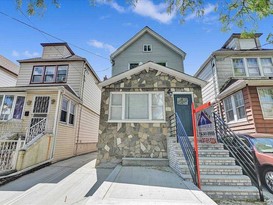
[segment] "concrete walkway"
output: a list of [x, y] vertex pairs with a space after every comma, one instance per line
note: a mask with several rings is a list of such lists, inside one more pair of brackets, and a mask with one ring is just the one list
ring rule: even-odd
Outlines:
[[0, 187], [0, 204], [7, 205], [59, 205], [76, 204], [80, 205], [109, 204], [149, 204], [164, 205], [162, 204], [197, 205], [203, 204], [208, 205], [215, 205], [215, 203], [206, 195], [195, 187], [192, 183], [184, 181], [179, 177], [168, 167], [157, 168], [145, 167], [126, 167], [118, 166], [114, 169], [109, 169], [95, 168], [96, 157], [96, 153], [75, 157], [49, 166], [22, 177], [14, 181]]
[[193, 185], [192, 183], [184, 181], [179, 177], [168, 167], [162, 167], [158, 168], [152, 167], [127, 167], [118, 165], [91, 198], [87, 201], [87, 205], [100, 204], [116, 204], [137, 205], [141, 204], [166, 205], [176, 204], [183, 205], [199, 205], [204, 204], [209, 205], [213, 205], [217, 204], [205, 194]]

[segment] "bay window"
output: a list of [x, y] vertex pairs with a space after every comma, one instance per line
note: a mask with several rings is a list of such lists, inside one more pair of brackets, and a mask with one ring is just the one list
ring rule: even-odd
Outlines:
[[261, 107], [263, 115], [264, 118], [268, 118], [273, 119], [273, 88], [257, 88], [260, 102]]
[[242, 90], [224, 99], [224, 105], [226, 117], [227, 122], [238, 121], [245, 118], [246, 117], [244, 101], [243, 96]]
[[109, 121], [116, 121], [118, 122], [123, 121], [127, 122], [156, 121], [165, 121], [164, 96], [164, 92], [120, 92], [118, 93], [114, 92], [110, 94], [110, 104]]
[[0, 95], [0, 120], [5, 121], [5, 120], [16, 119], [21, 119], [24, 106], [25, 98], [24, 96], [6, 95]]

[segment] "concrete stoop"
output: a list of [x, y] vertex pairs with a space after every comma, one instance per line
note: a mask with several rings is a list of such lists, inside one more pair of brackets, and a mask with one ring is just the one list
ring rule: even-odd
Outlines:
[[[218, 199], [247, 200], [259, 200], [259, 193], [257, 188], [253, 186], [249, 177], [243, 174], [241, 167], [235, 164], [235, 159], [229, 156], [228, 150], [225, 150], [222, 143], [215, 144], [203, 143], [199, 143], [199, 155], [200, 167], [201, 189], [212, 198], [216, 200]], [[186, 161], [184, 157], [179, 143], [177, 143], [175, 138], [168, 137], [168, 148], [169, 164], [172, 169], [180, 176], [185, 180], [192, 181], [192, 178], [189, 171]], [[192, 138], [189, 139], [193, 142]]]

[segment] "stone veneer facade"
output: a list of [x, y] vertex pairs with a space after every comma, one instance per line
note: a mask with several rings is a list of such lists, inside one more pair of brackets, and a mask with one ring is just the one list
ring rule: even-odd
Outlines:
[[[123, 157], [148, 158], [168, 158], [167, 151], [168, 121], [168, 117], [174, 113], [174, 109], [173, 96], [168, 95], [167, 92], [170, 88], [172, 92], [193, 92], [195, 106], [198, 106], [202, 104], [201, 91], [201, 87], [196, 85], [150, 68], [149, 70], [144, 70], [139, 73], [126, 78], [107, 86], [102, 89], [102, 94], [99, 131], [98, 144], [97, 143], [98, 150], [97, 165], [105, 167], [112, 167], [121, 162]], [[166, 123], [112, 123], [108, 122], [110, 95], [111, 92], [118, 92], [116, 91], [126, 92], [165, 91], [165, 109]]]

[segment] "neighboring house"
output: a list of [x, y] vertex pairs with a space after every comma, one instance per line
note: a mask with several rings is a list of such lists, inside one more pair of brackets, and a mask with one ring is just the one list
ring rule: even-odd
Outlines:
[[0, 56], [0, 87], [16, 86], [17, 77], [19, 72], [19, 66], [9, 60], [1, 55]]
[[138, 66], [149, 61], [152, 61], [163, 66], [182, 72], [184, 72], [184, 67], [183, 62], [185, 58], [186, 53], [179, 48], [168, 41], [148, 27], [146, 26], [129, 40], [119, 48], [113, 53], [111, 54], [112, 70], [112, 76], [115, 76], [121, 73], [125, 72]]
[[216, 103], [218, 110], [231, 128], [235, 131], [239, 132], [250, 133], [256, 132], [263, 133], [273, 133], [273, 79], [273, 49], [262, 49], [259, 38], [262, 34], [255, 34], [255, 38], [243, 39], [240, 34], [232, 34], [231, 36], [221, 49], [214, 52], [211, 55], [200, 68], [194, 76], [197, 77], [208, 82], [208, 83], [202, 90], [203, 102], [209, 102]]
[[[16, 86], [14, 87], [0, 89], [0, 115], [2, 134], [5, 132], [5, 138], [11, 137], [15, 134], [25, 136], [26, 153], [20, 155], [21, 157], [26, 156], [28, 151], [31, 152], [32, 157], [35, 162], [26, 162], [21, 158], [23, 168], [50, 158], [56, 161], [84, 153], [95, 151], [98, 138], [99, 117], [101, 92], [97, 85], [100, 81], [92, 68], [86, 59], [76, 55], [66, 43], [43, 43], [43, 52], [42, 57], [23, 60], [19, 60], [20, 66], [20, 70]], [[43, 141], [44, 138], [48, 138], [47, 140]]]

